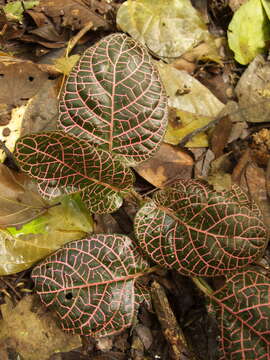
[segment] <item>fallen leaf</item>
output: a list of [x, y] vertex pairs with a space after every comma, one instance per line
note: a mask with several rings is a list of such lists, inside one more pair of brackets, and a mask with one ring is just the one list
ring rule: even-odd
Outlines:
[[45, 308], [38, 303], [36, 296], [25, 296], [14, 308], [10, 299], [6, 298], [6, 304], [1, 304], [1, 310], [3, 318], [0, 322], [0, 353], [1, 359], [5, 359], [5, 355], [9, 359], [8, 353], [12, 350], [17, 352], [26, 360], [47, 360], [53, 353], [61, 351], [68, 351], [77, 348], [81, 345], [80, 337], [75, 335], [71, 336], [58, 328], [53, 317], [47, 312]]
[[3, 164], [0, 164], [0, 200], [1, 204], [0, 213], [0, 227], [4, 228], [12, 226], [19, 227], [35, 218], [45, 212], [47, 208], [46, 202], [42, 199], [37, 190], [35, 191], [34, 187], [31, 188], [31, 179], [24, 174], [13, 171]]
[[34, 1], [28, 0], [30, 1], [16, 1], [10, 2], [3, 7], [3, 9], [6, 15], [8, 20], [13, 21], [17, 21], [22, 22], [23, 18], [23, 15], [24, 11], [30, 9], [39, 4], [39, 1]]
[[[178, 109], [172, 108], [169, 114], [169, 120], [165, 136], [164, 141], [170, 144], [178, 145], [181, 140], [186, 136], [195, 130], [203, 127], [213, 120], [213, 117], [208, 117], [199, 115]], [[191, 140], [187, 142], [185, 146], [190, 147], [208, 147], [208, 140], [207, 135], [203, 132], [200, 133], [194, 136]]]
[[[7, 125], [0, 126], [0, 140], [4, 143], [6, 147], [9, 151], [13, 152], [15, 145], [16, 142], [20, 136], [21, 132], [22, 123], [26, 108], [26, 105], [22, 105], [18, 107], [11, 110], [11, 117]], [[6, 155], [5, 151], [1, 148], [0, 149], [0, 162], [4, 161], [6, 157]]]
[[270, 6], [269, 1], [265, 0], [261, 0], [262, 5], [268, 17], [269, 20], [270, 18]]
[[59, 58], [55, 60], [55, 65], [56, 69], [63, 73], [63, 74], [67, 76], [80, 58], [80, 55], [76, 54], [77, 55], [71, 55], [73, 56]]
[[236, 94], [239, 101], [239, 105], [241, 109], [238, 113], [238, 116], [243, 120], [254, 123], [259, 122], [268, 122], [270, 117], [270, 65], [269, 61], [266, 61], [262, 55], [258, 55], [250, 64], [241, 77], [236, 87]]
[[172, 181], [178, 178], [185, 179], [190, 179], [192, 175], [193, 165], [193, 161], [192, 157], [182, 150], [180, 148], [163, 143], [157, 153], [153, 157], [134, 168], [141, 176], [153, 185], [157, 187], [161, 188], [167, 185]]
[[47, 213], [22, 226], [19, 230], [13, 227], [6, 229], [9, 231], [0, 231], [0, 275], [5, 275], [18, 272], [27, 269], [34, 263], [48, 255], [66, 243], [73, 240], [81, 238], [93, 230], [93, 222], [91, 217], [80, 199], [79, 195], [62, 197], [61, 201], [61, 204], [48, 209]]
[[213, 186], [216, 191], [229, 190], [231, 189], [232, 184], [231, 173], [233, 165], [229, 158], [230, 154], [226, 153], [218, 158], [211, 162], [210, 170], [208, 175], [207, 177], [207, 181]]
[[175, 69], [170, 65], [159, 62], [154, 62], [157, 66], [167, 94], [169, 98], [169, 106], [192, 113], [205, 116], [213, 117], [217, 116], [224, 106], [210, 91], [197, 80], [186, 72]]
[[254, 163], [255, 162], [250, 161], [246, 166], [242, 174], [240, 182], [241, 187], [248, 192], [250, 196], [258, 205], [261, 209], [265, 224], [267, 225], [268, 229], [270, 229], [270, 205], [268, 196], [267, 192], [266, 179], [266, 175], [264, 170]]
[[261, 0], [249, 0], [242, 5], [234, 14], [228, 28], [228, 41], [230, 49], [235, 53], [235, 59], [241, 64], [245, 65], [252, 61], [256, 56], [266, 50], [266, 44], [270, 39], [270, 23], [262, 4]]
[[121, 30], [130, 34], [135, 39], [146, 45], [152, 52], [161, 57], [167, 57], [169, 58], [178, 57], [190, 49], [195, 47], [204, 40], [207, 44], [214, 43], [213, 38], [209, 33], [206, 26], [197, 10], [192, 6], [190, 0], [139, 0], [135, 1], [129, 0], [122, 4], [117, 14], [117, 24]]
[[57, 126], [58, 114], [58, 97], [57, 80], [49, 80], [44, 83], [40, 88], [36, 94], [27, 102], [25, 110], [22, 121], [21, 130], [20, 136], [33, 133], [56, 130]]
[[212, 134], [211, 135], [211, 146], [212, 150], [214, 153], [216, 158], [217, 158], [223, 154], [224, 149], [228, 142], [232, 129], [232, 123], [230, 118], [228, 115], [221, 118], [218, 123], [215, 127]]
[[[171, 110], [170, 113], [168, 126], [164, 141], [173, 144], [177, 144], [187, 135], [193, 131], [206, 125], [216, 117], [224, 106], [208, 89], [197, 80], [184, 71], [178, 70], [170, 65], [160, 62], [156, 62], [162, 80], [168, 97], [168, 103]], [[202, 132], [194, 137], [191, 141], [187, 143], [187, 146], [192, 147], [203, 147], [208, 146], [208, 140], [206, 134]]]
[[93, 23], [94, 30], [101, 27], [108, 30], [110, 27], [110, 21], [106, 19], [106, 14], [114, 8], [110, 3], [105, 0], [93, 0], [89, 2], [81, 0], [59, 0], [55, 1], [47, 0], [41, 0], [38, 7], [33, 10], [45, 13], [48, 17], [52, 18], [56, 26], [69, 27], [73, 30], [78, 30], [82, 28], [90, 21]]
[[29, 99], [35, 95], [47, 79], [48, 81], [49, 73], [43, 70], [42, 66], [35, 64], [30, 61], [23, 61], [19, 59], [13, 58], [0, 57], [0, 84], [1, 88], [0, 99], [0, 104], [10, 104], [14, 106], [25, 104]]

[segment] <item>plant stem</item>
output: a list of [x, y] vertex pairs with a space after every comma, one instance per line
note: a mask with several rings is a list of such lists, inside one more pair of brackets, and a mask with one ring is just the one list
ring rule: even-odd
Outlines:
[[206, 295], [209, 297], [211, 297], [212, 293], [214, 292], [213, 290], [209, 285], [203, 278], [197, 277], [192, 277], [192, 280], [197, 287]]

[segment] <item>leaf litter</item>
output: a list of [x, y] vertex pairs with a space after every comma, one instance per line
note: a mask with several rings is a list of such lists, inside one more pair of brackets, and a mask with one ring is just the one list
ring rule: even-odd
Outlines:
[[[156, 187], [172, 186], [180, 178], [191, 179], [198, 176], [210, 181], [219, 192], [230, 191], [232, 184], [238, 183], [258, 205], [260, 210], [253, 208], [257, 214], [261, 213], [268, 227], [269, 201], [269, 175], [266, 179], [266, 170], [269, 163], [269, 150], [267, 146], [268, 112], [268, 61], [263, 55], [255, 56], [266, 51], [267, 35], [269, 31], [268, 6], [266, 2], [258, 2], [263, 15], [248, 24], [247, 17], [240, 14], [246, 9], [241, 7], [236, 11], [232, 23], [227, 27], [230, 47], [235, 51], [235, 59], [246, 64], [251, 63], [242, 77], [243, 69], [239, 68], [223, 42], [217, 45], [202, 19], [211, 19], [214, 31], [225, 34], [224, 25], [208, 14], [203, 17], [186, 1], [180, 1], [156, 3], [143, 0], [129, 1], [94, 1], [90, 4], [83, 1], [56, 2], [44, 0], [31, 9], [23, 9], [21, 23], [14, 19], [0, 17], [2, 28], [0, 41], [5, 56], [9, 55], [8, 64], [4, 58], [1, 63], [11, 67], [1, 67], [3, 89], [0, 110], [2, 141], [12, 152], [15, 140], [8, 145], [7, 127], [11, 136], [19, 136], [56, 129], [58, 114], [58, 93], [61, 86], [61, 73], [68, 75], [85, 48], [104, 37], [104, 30], [113, 34], [115, 22], [123, 30], [146, 45], [152, 56], [159, 60], [157, 65], [168, 97], [170, 110], [169, 125], [164, 141], [156, 155], [136, 167], [137, 174], [134, 188], [144, 197], [140, 199], [142, 205], [148, 201]], [[218, 359], [216, 336], [220, 334], [218, 328], [210, 328], [210, 318], [206, 312], [205, 299], [186, 278], [171, 271], [160, 270], [155, 276], [163, 290], [160, 300], [175, 312], [177, 321], [175, 325], [168, 309], [155, 307], [157, 316], [150, 315], [144, 304], [134, 318], [153, 340], [145, 343], [136, 330], [131, 337], [128, 329], [103, 346], [88, 338], [83, 339], [83, 348], [69, 353], [70, 358], [88, 356], [101, 359], [100, 348], [105, 356], [120, 359], [131, 353], [131, 359], [146, 357], [166, 359], [175, 358], [184, 351], [185, 359]], [[23, 205], [15, 201], [14, 207], [6, 209], [12, 213], [12, 222], [1, 224], [1, 240], [3, 257], [0, 262], [4, 276], [0, 277], [0, 301], [8, 304], [11, 297], [19, 305], [31, 297], [25, 295], [33, 288], [28, 271], [17, 274], [60, 247], [64, 243], [85, 237], [95, 227], [80, 200], [68, 196], [57, 206], [57, 199], [51, 203], [34, 194], [45, 206], [32, 213], [27, 204], [33, 205], [29, 191], [8, 182], [3, 190], [12, 189], [12, 197], [19, 193], [27, 202]], [[212, 302], [221, 330], [227, 332], [226, 323], [234, 318], [235, 311], [220, 314], [223, 308], [223, 292], [231, 293], [232, 286], [242, 286], [238, 277], [243, 277], [245, 284], [252, 279], [257, 279], [253, 289], [264, 296], [266, 307], [269, 301], [261, 292], [258, 280], [264, 277], [264, 282], [269, 285], [269, 280], [263, 268], [245, 268], [242, 273], [228, 278], [227, 285], [215, 278], [199, 287], [206, 294], [209, 285], [220, 300]], [[130, 229], [122, 226], [123, 222], [131, 222], [138, 209], [131, 197], [124, 197], [122, 207], [111, 215], [93, 215], [101, 224], [102, 233], [111, 233]], [[54, 49], [64, 48], [77, 31], [83, 29], [90, 19], [94, 25], [76, 40], [76, 46], [68, 58], [57, 55]], [[61, 343], [47, 352], [36, 342], [38, 351], [43, 353], [45, 359], [65, 359], [63, 352], [82, 345], [80, 341], [66, 349]], [[8, 331], [14, 335], [10, 343], [4, 338], [4, 351], [8, 351], [6, 344], [11, 345], [12, 351], [27, 358], [32, 359], [18, 340], [15, 329], [10, 327]], [[230, 95], [241, 107], [233, 109], [226, 119], [221, 111], [226, 105], [217, 99], [228, 99], [227, 86], [234, 90]], [[235, 350], [245, 355], [245, 348], [239, 344], [239, 337], [231, 339], [228, 333], [229, 346], [219, 357], [226, 359]], [[257, 336], [255, 330], [253, 337], [256, 343], [255, 352], [269, 354], [269, 341]], [[242, 53], [241, 43], [255, 23], [257, 31], [249, 37], [248, 52]], [[178, 326], [183, 341], [175, 342], [174, 337], [167, 336], [169, 330]], [[182, 6], [189, 15], [189, 27], [182, 29], [183, 14], [175, 10]], [[12, 125], [13, 110], [22, 113], [15, 129]], [[10, 167], [14, 166], [14, 159], [8, 154], [1, 159]], [[57, 59], [54, 63], [41, 60], [45, 53]], [[256, 262], [268, 267], [267, 253]], [[148, 300], [143, 290], [138, 290], [141, 304]], [[207, 89], [208, 79], [217, 81], [217, 87]], [[183, 345], [186, 335], [191, 346], [190, 354]], [[166, 243], [164, 256], [170, 264], [169, 247]], [[5, 312], [4, 321], [13, 322], [5, 315], [12, 312], [10, 305]], [[263, 323], [262, 315], [253, 313], [259, 324]], [[144, 22], [144, 17], [151, 12], [151, 22]], [[144, 283], [137, 289], [144, 289], [149, 280], [149, 274]], [[18, 209], [23, 209], [21, 218], [14, 215]], [[177, 66], [188, 69], [189, 74], [182, 70], [176, 70]], [[251, 307], [257, 302], [255, 294], [251, 301]], [[207, 75], [207, 81], [201, 80], [200, 75]], [[19, 70], [19, 77], [14, 77], [15, 69]], [[200, 326], [208, 330], [201, 335]], [[13, 172], [15, 179], [23, 174]], [[21, 324], [21, 319], [14, 312], [14, 316]], [[246, 32], [237, 31], [237, 27], [244, 28]], [[12, 57], [6, 52], [16, 50]], [[261, 255], [267, 244], [263, 241]], [[61, 338], [54, 329], [56, 340]], [[129, 339], [130, 344], [123, 340], [122, 345], [120, 339]], [[269, 324], [264, 322], [265, 329], [269, 329]], [[60, 350], [59, 354], [51, 356], [54, 352]], [[221, 337], [220, 349], [224, 348]], [[237, 36], [232, 46], [232, 37]], [[258, 38], [263, 40], [258, 47]], [[36, 63], [45, 61], [45, 66]]]

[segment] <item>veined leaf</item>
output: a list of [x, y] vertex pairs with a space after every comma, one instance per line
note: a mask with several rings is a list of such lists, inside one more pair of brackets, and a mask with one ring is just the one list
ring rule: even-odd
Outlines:
[[221, 332], [220, 342], [221, 360], [233, 359], [234, 360], [252, 359], [261, 360], [269, 360], [270, 354], [270, 279], [255, 269], [248, 269], [234, 275], [227, 280], [225, 286], [213, 293], [210, 297], [210, 307], [209, 311], [214, 311], [219, 321]]
[[0, 164], [0, 227], [5, 228], [10, 226], [14, 226], [18, 227], [40, 215], [46, 211], [47, 205], [37, 191], [32, 185], [30, 179], [24, 174], [13, 171], [3, 164]]
[[56, 252], [33, 270], [32, 275], [36, 289], [43, 303], [57, 314], [63, 330], [86, 335], [97, 336], [106, 336], [120, 331], [132, 325], [136, 318], [139, 303], [150, 296], [140, 287], [136, 289], [135, 280], [147, 271], [148, 263], [141, 257], [132, 241], [124, 235], [102, 235], [98, 234], [85, 239], [72, 242]]
[[67, 134], [60, 132], [49, 132], [51, 133], [32, 134], [21, 138], [17, 143], [14, 155], [20, 165], [21, 169], [37, 180], [41, 194], [46, 197], [51, 198], [61, 195], [61, 193], [69, 194], [78, 192], [82, 192], [82, 198], [89, 210], [95, 213], [101, 213], [112, 212], [121, 206], [122, 202], [122, 194], [129, 190], [133, 182], [133, 176], [132, 172], [118, 161], [113, 159], [111, 154], [103, 150], [96, 148], [83, 139], [77, 139]]
[[252, 202], [248, 198], [237, 186], [233, 186], [232, 190], [219, 192], [213, 190], [210, 186], [198, 181], [187, 181], [183, 180], [175, 183], [172, 187], [159, 191], [155, 195], [154, 200], [147, 203], [140, 209], [135, 218], [135, 232], [141, 246], [153, 260], [163, 266], [176, 269], [184, 275], [199, 276], [216, 276], [245, 266], [252, 262], [261, 255], [267, 243], [266, 231], [259, 208]]
[[157, 70], [152, 63], [150, 56], [145, 48], [139, 43], [123, 34], [114, 34], [104, 38], [85, 52], [74, 69], [68, 77], [60, 105], [60, 116], [59, 125], [61, 129], [77, 137], [83, 138], [116, 155], [130, 164], [138, 163], [150, 157], [158, 149], [163, 137], [167, 122], [167, 102], [165, 93]]
[[228, 28], [228, 43], [230, 48], [235, 54], [235, 59], [241, 64], [246, 65], [254, 59], [256, 55], [262, 53], [266, 50], [267, 44], [270, 38], [270, 23], [261, 0], [249, 0], [240, 6], [240, 7], [234, 14]]
[[147, 45], [150, 50], [161, 57], [174, 58], [179, 57], [189, 50], [204, 42], [214, 47], [214, 41], [209, 32], [199, 13], [192, 5], [190, 0], [135, 0], [137, 1], [128, 0], [122, 4], [117, 13], [117, 24], [123, 31], [128, 33], [134, 38]]
[[60, 204], [56, 206], [50, 207], [46, 213], [38, 218], [24, 225], [19, 229], [13, 228], [9, 228], [5, 231], [0, 231], [0, 275], [6, 275], [22, 271], [30, 267], [36, 262], [53, 252], [66, 243], [75, 239], [81, 239], [88, 233], [93, 231], [93, 221], [78, 194], [70, 196], [66, 196], [56, 199]]

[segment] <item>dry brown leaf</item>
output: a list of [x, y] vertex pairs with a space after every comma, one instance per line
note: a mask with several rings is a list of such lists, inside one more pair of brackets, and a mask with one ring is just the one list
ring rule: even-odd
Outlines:
[[265, 224], [270, 230], [270, 204], [267, 193], [266, 178], [265, 171], [256, 164], [254, 162], [250, 161], [247, 165], [242, 173], [240, 183], [241, 187], [249, 193], [251, 198], [255, 201], [260, 208], [262, 212]]
[[28, 101], [23, 118], [22, 123], [21, 132], [21, 136], [32, 133], [47, 131], [56, 130], [57, 126], [58, 112], [58, 101], [57, 97], [58, 93], [57, 84], [57, 80], [51, 80], [45, 82], [40, 88], [38, 92]]
[[254, 123], [259, 122], [268, 122], [270, 117], [270, 62], [265, 60], [262, 55], [258, 55], [250, 64], [241, 77], [236, 87], [236, 93], [239, 100], [239, 105], [241, 108], [241, 115], [243, 120]]
[[161, 188], [178, 178], [185, 179], [190, 179], [192, 174], [193, 165], [193, 161], [192, 157], [178, 147], [163, 143], [157, 153], [153, 157], [139, 165], [135, 169], [142, 177], [155, 186]]
[[47, 360], [54, 352], [67, 351], [77, 348], [82, 344], [78, 335], [71, 335], [64, 332], [57, 326], [55, 321], [51, 315], [35, 298], [35, 296], [27, 296], [22, 299], [14, 309], [10, 300], [6, 298], [6, 304], [1, 305], [1, 311], [4, 319], [0, 321], [0, 359], [9, 359], [8, 353], [12, 351], [18, 353], [26, 360]]
[[78, 30], [84, 27], [87, 22], [91, 21], [94, 28], [100, 28], [109, 29], [110, 26], [104, 15], [112, 9], [112, 5], [104, 0], [95, 0], [89, 1], [85, 0], [59, 0], [55, 1], [47, 0], [40, 0], [39, 6], [35, 7], [34, 11], [39, 11], [44, 13], [51, 18], [56, 25], [65, 27], [69, 27], [73, 30]]
[[36, 94], [45, 81], [48, 80], [49, 74], [41, 69], [38, 65], [33, 63], [30, 61], [22, 61], [14, 58], [10, 58], [0, 57], [0, 86], [1, 90], [0, 95], [0, 104], [6, 104], [16, 106], [23, 104]]
[[32, 220], [45, 212], [47, 207], [44, 201], [35, 189], [27, 176], [21, 173], [17, 173], [11, 170], [3, 164], [0, 164], [0, 201], [1, 205], [0, 210], [0, 227], [4, 228], [13, 226], [18, 227]]

